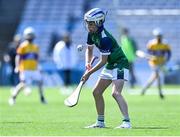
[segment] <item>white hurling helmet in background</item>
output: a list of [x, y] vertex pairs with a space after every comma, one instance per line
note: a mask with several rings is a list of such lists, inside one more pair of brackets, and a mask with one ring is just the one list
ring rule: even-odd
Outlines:
[[102, 12], [104, 11], [99, 8], [94, 8], [92, 9], [86, 13], [85, 12], [84, 19], [87, 23], [88, 22], [92, 21], [95, 22], [95, 23], [97, 27], [101, 27], [105, 21], [105, 16], [106, 16], [104, 12]]
[[35, 37], [35, 31], [32, 27], [29, 27], [25, 28], [25, 29], [23, 33], [23, 37], [26, 39], [34, 39]]
[[154, 31], [152, 32], [154, 36], [161, 36], [162, 34], [162, 30], [160, 28], [156, 28], [152, 30]]

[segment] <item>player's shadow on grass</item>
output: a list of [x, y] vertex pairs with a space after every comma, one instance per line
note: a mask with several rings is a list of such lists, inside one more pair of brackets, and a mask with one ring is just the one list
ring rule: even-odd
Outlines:
[[161, 129], [168, 129], [168, 127], [160, 127], [156, 126], [153, 126], [149, 127], [134, 127], [131, 129], [152, 129], [156, 130]]

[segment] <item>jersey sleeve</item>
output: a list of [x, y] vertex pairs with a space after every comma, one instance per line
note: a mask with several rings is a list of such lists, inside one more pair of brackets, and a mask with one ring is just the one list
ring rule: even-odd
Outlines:
[[92, 40], [92, 35], [91, 37], [90, 33], [88, 33], [87, 42], [88, 45], [93, 45], [94, 43]]
[[17, 49], [16, 51], [18, 55], [19, 54], [20, 55], [24, 53], [23, 46], [21, 44]]
[[105, 37], [101, 39], [101, 45], [100, 43], [101, 47], [99, 49], [101, 54], [104, 55], [110, 55], [111, 53], [112, 45], [112, 41], [109, 37]]

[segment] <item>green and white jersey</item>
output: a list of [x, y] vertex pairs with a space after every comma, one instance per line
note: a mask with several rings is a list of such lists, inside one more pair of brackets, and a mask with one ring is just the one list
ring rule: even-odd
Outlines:
[[101, 54], [104, 55], [108, 55], [108, 58], [107, 63], [105, 67], [108, 69], [112, 69], [117, 68], [121, 69], [125, 68], [127, 69], [129, 68], [129, 64], [127, 59], [121, 48], [118, 44], [116, 40], [114, 38], [106, 29], [102, 27], [103, 28], [99, 29], [98, 33], [88, 33], [88, 35], [87, 44], [92, 46], [93, 45], [94, 45], [99, 49]]

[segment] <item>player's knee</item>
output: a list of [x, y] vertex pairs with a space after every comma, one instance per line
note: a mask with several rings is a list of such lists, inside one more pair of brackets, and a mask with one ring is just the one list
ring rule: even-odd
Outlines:
[[97, 91], [95, 89], [93, 92], [93, 96], [95, 97], [99, 96]]
[[94, 89], [93, 92], [93, 96], [95, 97], [102, 96], [102, 94], [96, 89]]
[[115, 91], [112, 93], [113, 98], [118, 98], [116, 97], [121, 96], [121, 94], [119, 92]]
[[25, 87], [26, 85], [24, 81], [22, 81], [18, 84], [22, 87]]

